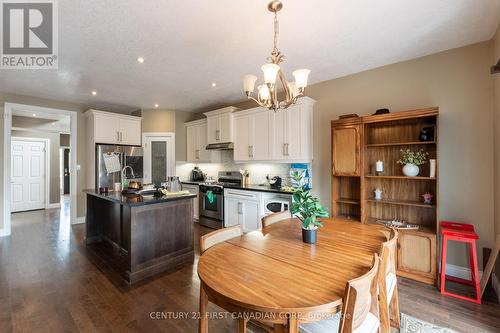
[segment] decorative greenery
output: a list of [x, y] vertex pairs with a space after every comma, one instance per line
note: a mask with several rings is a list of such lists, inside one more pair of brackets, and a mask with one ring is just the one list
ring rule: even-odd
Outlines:
[[306, 185], [300, 185], [303, 177], [303, 173], [297, 172], [292, 172], [292, 180], [294, 184], [299, 184], [295, 189], [292, 199], [291, 213], [301, 220], [303, 229], [313, 230], [324, 225], [316, 218], [324, 217], [328, 217], [328, 212], [319, 202], [319, 200], [311, 195], [310, 190], [306, 188]]
[[402, 155], [401, 159], [396, 162], [399, 164], [404, 165], [409, 164], [413, 164], [418, 166], [422, 165], [426, 163], [427, 157], [429, 154], [428, 152], [424, 152], [423, 148], [416, 152], [412, 151], [409, 149], [401, 149], [400, 151]]

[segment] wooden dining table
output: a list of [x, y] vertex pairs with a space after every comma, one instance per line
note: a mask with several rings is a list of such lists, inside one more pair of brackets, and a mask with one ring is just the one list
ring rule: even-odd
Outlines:
[[239, 319], [241, 332], [241, 325], [246, 325], [246, 320], [254, 320], [286, 329], [290, 332], [298, 332], [299, 322], [307, 322], [324, 319], [340, 311], [347, 281], [365, 274], [371, 267], [374, 253], [379, 253], [381, 245], [387, 238], [385, 227], [338, 219], [323, 219], [324, 227], [319, 229], [317, 243], [313, 245], [302, 243], [301, 224], [297, 219], [289, 219], [220, 243], [210, 248], [200, 256], [198, 264], [198, 273], [201, 283], [199, 332], [208, 333], [208, 320], [217, 318], [206, 311], [208, 300], [232, 314], [235, 319], [245, 318], [245, 322]]

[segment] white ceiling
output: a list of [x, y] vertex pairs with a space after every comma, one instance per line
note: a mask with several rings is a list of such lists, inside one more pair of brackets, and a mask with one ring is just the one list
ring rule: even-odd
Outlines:
[[12, 120], [12, 125], [13, 129], [20, 129], [47, 132], [70, 133], [70, 117], [67, 115], [39, 112], [36, 113], [28, 112], [21, 110], [13, 109], [12, 112], [13, 119]]
[[[152, 108], [156, 102], [163, 109], [194, 111], [212, 105], [227, 105], [244, 99], [240, 77], [248, 72], [260, 75], [260, 67], [266, 60], [272, 46], [272, 16], [266, 9], [268, 0], [193, 0], [185, 1], [163, 0], [67, 0], [59, 2], [59, 70], [0, 70], [0, 91], [81, 103], [96, 107], [129, 110], [140, 108]], [[278, 46], [286, 56], [284, 68], [288, 77], [293, 69], [306, 67], [312, 70], [310, 80], [314, 83], [413, 58], [490, 39], [494, 34], [500, 18], [500, 0], [320, 0], [312, 1], [284, 0], [284, 8], [279, 15], [281, 33]], [[136, 63], [137, 56], [145, 57], [145, 64]], [[89, 93], [95, 89], [99, 94], [94, 97]], [[217, 82], [217, 87], [211, 88], [211, 82]]]

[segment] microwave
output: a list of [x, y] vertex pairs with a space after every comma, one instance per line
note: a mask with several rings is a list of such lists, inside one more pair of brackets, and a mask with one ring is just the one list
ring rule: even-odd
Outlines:
[[290, 200], [282, 198], [273, 198], [265, 200], [264, 205], [264, 212], [266, 215], [279, 212], [290, 210], [291, 203]]

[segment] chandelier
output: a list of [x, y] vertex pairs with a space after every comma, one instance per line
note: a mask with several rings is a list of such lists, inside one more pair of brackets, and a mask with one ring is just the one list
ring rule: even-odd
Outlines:
[[[277, 12], [281, 10], [283, 6], [280, 1], [273, 1], [268, 4], [268, 10], [274, 14], [274, 46], [271, 55], [268, 59], [270, 62], [265, 64], [261, 67], [264, 77], [264, 83], [257, 87], [257, 96], [253, 97], [254, 90], [257, 76], [253, 75], [245, 75], [243, 78], [243, 84], [245, 92], [248, 98], [254, 101], [259, 105], [273, 110], [284, 109], [297, 102], [298, 97], [303, 96], [307, 83], [310, 70], [306, 69], [299, 69], [292, 72], [295, 82], [287, 82], [284, 74], [279, 65], [284, 61], [284, 55], [277, 49], [277, 42], [279, 30], [279, 23], [277, 17]], [[278, 76], [284, 91], [284, 100], [278, 101], [278, 91], [276, 83]]]

